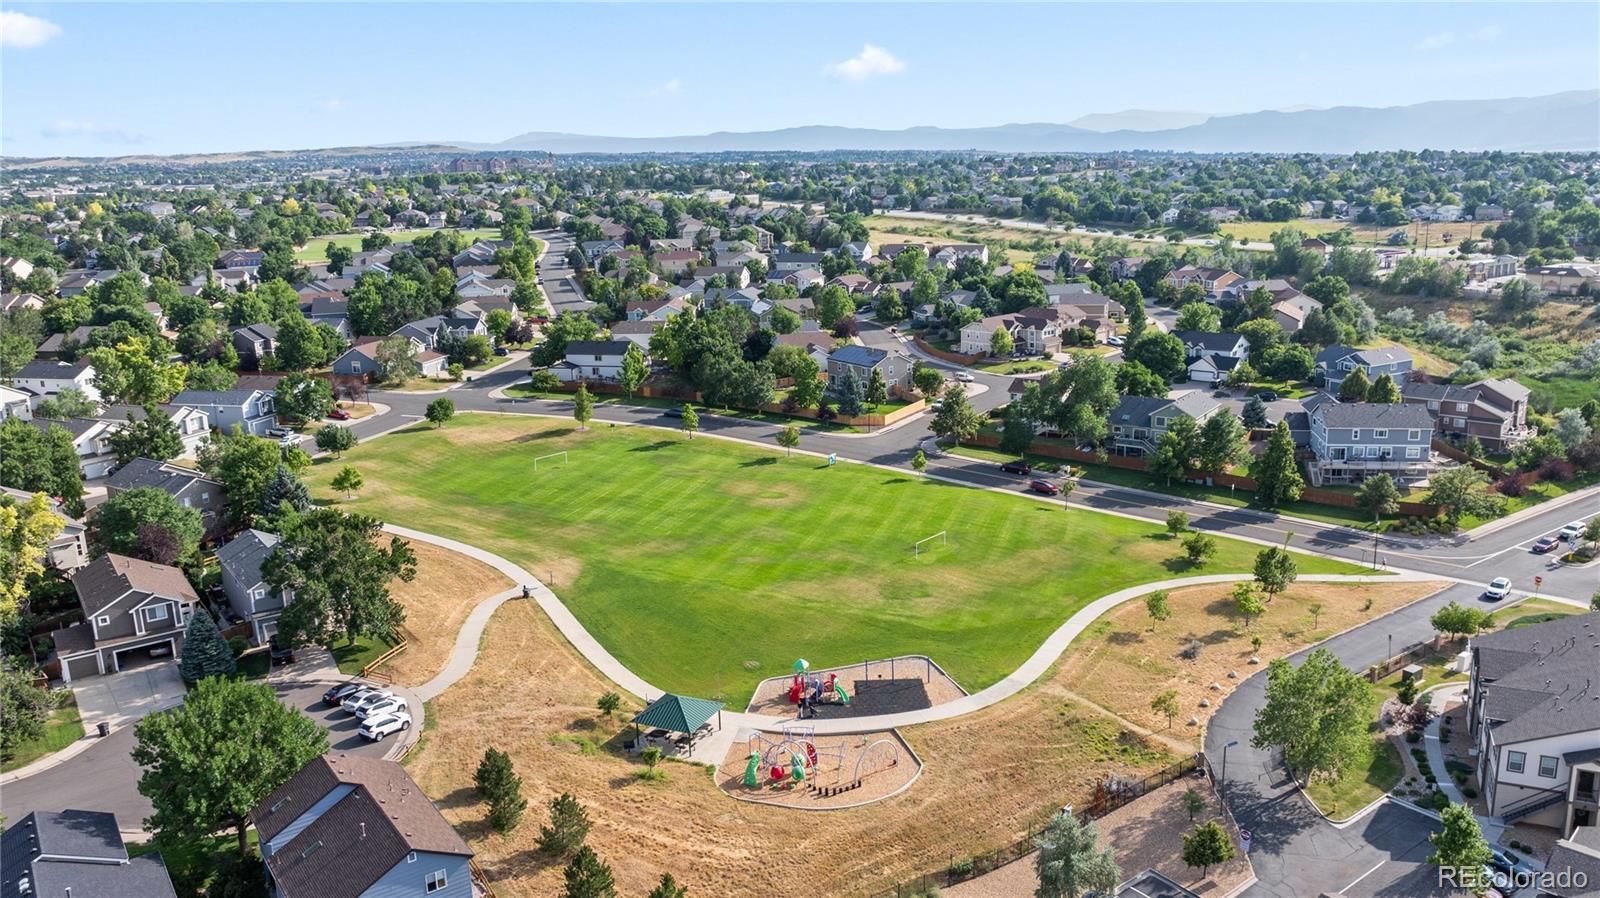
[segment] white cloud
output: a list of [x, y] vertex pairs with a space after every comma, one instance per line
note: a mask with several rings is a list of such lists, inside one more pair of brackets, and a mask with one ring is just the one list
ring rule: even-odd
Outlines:
[[897, 73], [904, 70], [905, 63], [883, 48], [867, 43], [857, 56], [829, 65], [826, 70], [832, 76], [851, 81], [860, 81], [877, 76]]
[[1416, 45], [1416, 50], [1425, 51], [1440, 49], [1454, 42], [1457, 36], [1452, 32], [1446, 31], [1423, 37]]
[[1480, 27], [1473, 33], [1473, 37], [1480, 40], [1491, 40], [1500, 37], [1503, 31], [1502, 27], [1497, 24], [1491, 24]]
[[30, 48], [39, 46], [61, 34], [62, 29], [50, 21], [14, 11], [0, 11], [0, 47], [21, 48]]
[[680, 79], [673, 78], [663, 83], [649, 88], [648, 93], [651, 96], [660, 96], [675, 95], [680, 93], [682, 89], [682, 83]]
[[136, 132], [131, 132], [117, 126], [107, 125], [88, 121], [60, 120], [41, 129], [41, 136], [49, 140], [72, 139], [79, 139], [108, 144], [136, 144], [144, 141], [144, 136]]
[[317, 109], [323, 112], [331, 113], [341, 111], [344, 107], [344, 102], [338, 98], [327, 98], [317, 103]]

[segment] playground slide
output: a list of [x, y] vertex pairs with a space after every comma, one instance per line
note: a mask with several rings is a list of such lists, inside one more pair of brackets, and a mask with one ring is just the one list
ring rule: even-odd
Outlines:
[[744, 784], [748, 787], [754, 788], [759, 784], [758, 773], [760, 765], [760, 755], [756, 752], [751, 752], [748, 761], [744, 777]]
[[841, 703], [848, 705], [850, 702], [850, 697], [842, 685], [842, 684], [836, 682], [834, 685], [834, 689]]

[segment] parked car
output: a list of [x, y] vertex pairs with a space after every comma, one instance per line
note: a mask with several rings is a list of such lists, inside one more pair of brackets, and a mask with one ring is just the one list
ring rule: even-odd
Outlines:
[[270, 662], [274, 665], [284, 665], [294, 663], [296, 659], [296, 653], [293, 645], [279, 640], [275, 635], [270, 641]]
[[495, 347], [494, 352], [494, 356], [509, 356], [509, 351], [506, 347], [500, 346], [502, 347]]
[[1545, 536], [1534, 542], [1531, 547], [1532, 554], [1543, 554], [1551, 551], [1557, 548], [1562, 542], [1555, 536]]
[[348, 682], [330, 687], [323, 695], [322, 699], [325, 705], [333, 706], [341, 704], [344, 699], [361, 690], [367, 688], [365, 684], [357, 682]]
[[1039, 479], [1036, 479], [1029, 482], [1029, 489], [1034, 492], [1050, 496], [1054, 496], [1060, 494], [1060, 487], [1051, 481]]
[[328, 413], [327, 418], [335, 420], [349, 420], [351, 417], [350, 413], [342, 409], [334, 408]]
[[1032, 470], [1031, 464], [1021, 460], [1003, 463], [1000, 467], [1003, 472], [1017, 474], [1031, 474]]
[[1491, 846], [1491, 860], [1489, 865], [1496, 875], [1495, 886], [1503, 892], [1509, 893], [1515, 891], [1519, 884], [1532, 883], [1535, 872], [1532, 867], [1515, 855], [1496, 846]]
[[266, 430], [266, 436], [280, 438], [287, 436], [292, 435], [293, 431], [289, 428], [281, 426], [274, 426]]
[[369, 686], [345, 698], [341, 703], [341, 707], [346, 711], [352, 713], [357, 713], [358, 709], [364, 705], [377, 702], [394, 694], [383, 689]]
[[1279, 397], [1275, 391], [1269, 390], [1261, 390], [1254, 394], [1256, 398], [1260, 399], [1264, 402], [1270, 402], [1277, 401]]
[[291, 432], [286, 435], [279, 437], [278, 444], [283, 447], [297, 447], [302, 438], [301, 435]]
[[1494, 602], [1507, 597], [1511, 590], [1511, 582], [1508, 578], [1500, 577], [1492, 580], [1485, 589], [1484, 598]]
[[355, 715], [362, 720], [370, 718], [383, 716], [391, 714], [408, 712], [408, 703], [403, 697], [391, 696], [382, 700], [358, 708]]
[[964, 383], [971, 383], [976, 379], [970, 372], [962, 371], [955, 374], [956, 381], [957, 380]]
[[1586, 524], [1582, 521], [1573, 521], [1562, 528], [1558, 534], [1559, 538], [1565, 541], [1574, 541], [1586, 528]]
[[1125, 345], [1125, 337], [1114, 335], [1107, 338], [1106, 344], [1112, 346], [1120, 347]]
[[407, 713], [401, 712], [370, 717], [363, 721], [358, 730], [359, 735], [370, 741], [379, 741], [391, 734], [408, 729], [411, 724], [411, 716]]
[[663, 416], [674, 418], [682, 418], [684, 414], [682, 407], [670, 407], [663, 411]]

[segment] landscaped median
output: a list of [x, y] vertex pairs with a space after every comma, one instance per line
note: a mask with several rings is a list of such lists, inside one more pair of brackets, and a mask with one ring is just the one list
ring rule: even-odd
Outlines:
[[[594, 426], [584, 432], [564, 422], [507, 416], [463, 415], [444, 428], [392, 434], [313, 468], [307, 480], [322, 496], [343, 499], [327, 482], [342, 464], [357, 467], [367, 484], [350, 508], [487, 548], [549, 579], [577, 618], [627, 667], [660, 687], [742, 703], [756, 682], [804, 656], [820, 667], [900, 654], [926, 653], [974, 692], [1011, 673], [1063, 620], [1094, 598], [1129, 586], [1189, 574], [1249, 571], [1259, 547], [1221, 538], [1215, 558], [1200, 571], [1184, 560], [1177, 540], [1150, 524], [847, 464], [832, 466], [813, 457], [783, 458], [779, 451], [640, 428]], [[1297, 555], [1302, 573], [1361, 573], [1355, 564]], [[943, 530], [949, 544], [915, 556], [912, 542]], [[567, 451], [566, 463], [532, 467], [533, 457]]]

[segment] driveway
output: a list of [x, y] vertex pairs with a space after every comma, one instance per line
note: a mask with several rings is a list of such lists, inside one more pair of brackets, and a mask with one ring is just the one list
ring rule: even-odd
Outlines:
[[72, 686], [86, 731], [93, 731], [97, 723], [106, 722], [114, 729], [129, 725], [148, 714], [181, 703], [185, 690], [174, 660], [161, 663], [149, 664], [112, 674], [76, 681]]

